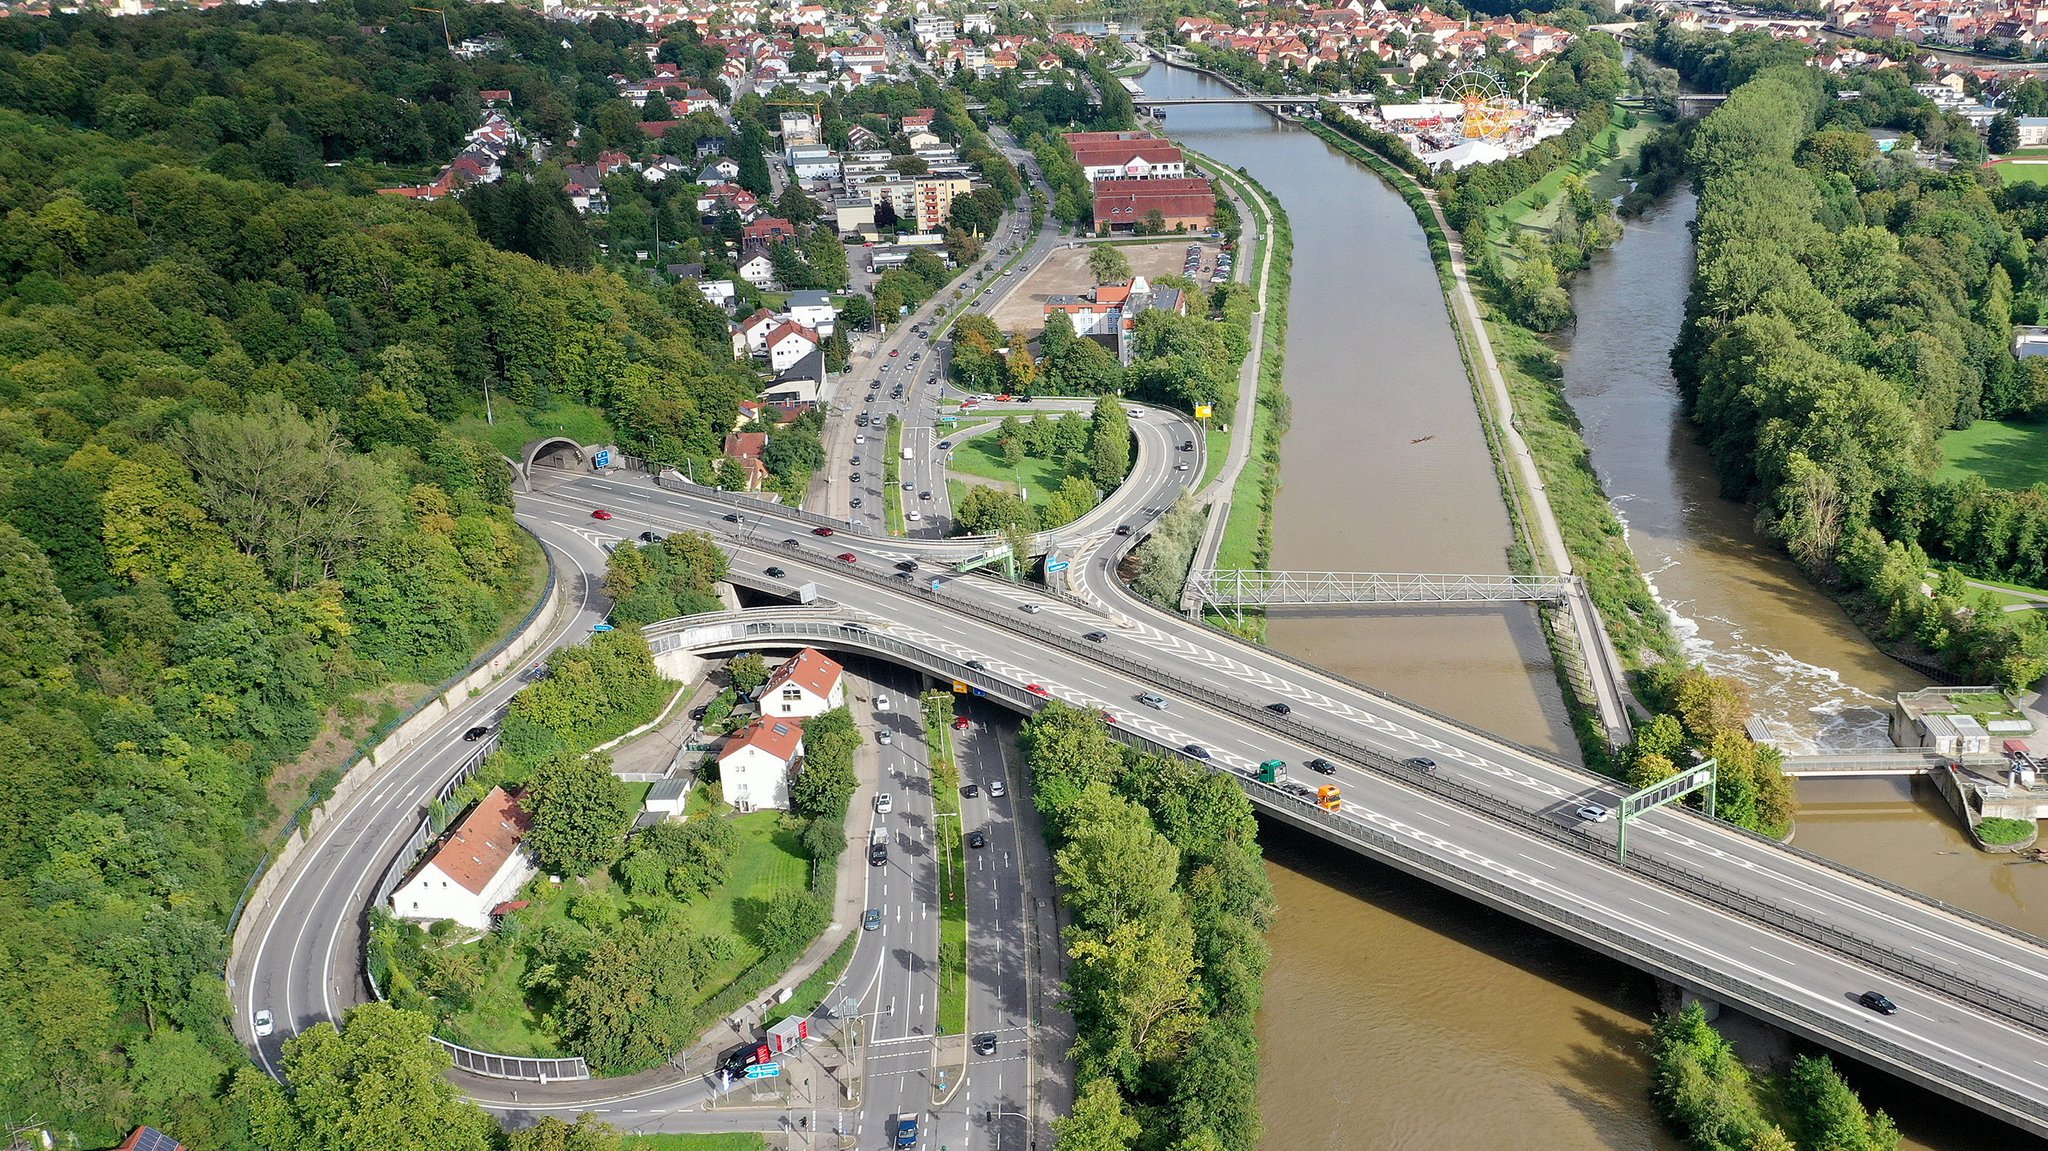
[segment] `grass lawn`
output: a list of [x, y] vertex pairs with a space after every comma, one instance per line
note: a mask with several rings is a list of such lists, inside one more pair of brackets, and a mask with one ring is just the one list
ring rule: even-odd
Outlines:
[[1986, 592], [1983, 588], [1973, 586], [1970, 590], [1988, 595], [1999, 605], [2022, 604], [2039, 604], [2043, 597], [2048, 597], [2048, 589], [2029, 587], [2022, 585], [1978, 578], [1963, 571], [1962, 576], [1974, 585], [1980, 584], [2003, 590]]
[[[720, 891], [686, 905], [679, 919], [695, 932], [727, 934], [739, 943], [733, 959], [719, 969], [705, 972], [700, 1002], [710, 1000], [764, 955], [752, 942], [751, 910], [786, 891], [802, 891], [808, 888], [809, 866], [793, 831], [781, 828], [781, 813], [768, 810], [731, 819], [740, 836], [729, 881]], [[521, 989], [526, 972], [524, 948], [510, 946], [488, 974], [473, 1007], [445, 1020], [438, 1033], [452, 1042], [500, 1054], [546, 1056], [567, 1055], [527, 1005]], [[571, 896], [578, 891], [609, 892], [615, 887], [608, 874], [599, 873], [581, 887], [570, 883], [548, 893], [522, 928], [529, 932], [549, 922], [567, 922]]]
[[532, 441], [551, 435], [566, 435], [585, 445], [615, 442], [617, 436], [599, 409], [564, 400], [548, 408], [532, 411], [519, 411], [503, 403], [496, 407], [496, 423], [487, 423], [481, 414], [463, 416], [451, 422], [451, 430], [458, 436], [490, 444], [508, 456], [517, 459], [522, 448]]
[[764, 1135], [757, 1132], [726, 1132], [701, 1134], [659, 1134], [626, 1136], [623, 1146], [627, 1151], [767, 1151], [768, 1144]]
[[1995, 693], [1955, 693], [1948, 696], [1949, 702], [1956, 712], [1974, 717], [1981, 723], [2022, 718], [2019, 714], [2002, 695]]
[[1512, 262], [1512, 240], [1519, 229], [1547, 234], [1556, 219], [1560, 191], [1566, 178], [1573, 174], [1587, 175], [1589, 189], [1598, 197], [1610, 200], [1628, 191], [1622, 174], [1644, 142], [1664, 121], [1653, 115], [1639, 114], [1636, 126], [1624, 130], [1614, 124], [1588, 144], [1574, 160], [1554, 170], [1518, 196], [1487, 214], [1487, 232], [1498, 254]]
[[[1970, 427], [1945, 434], [1939, 444], [1945, 462], [1936, 476], [1943, 479], [1977, 474], [1992, 486], [2019, 491], [2048, 480], [2048, 420], [1984, 420], [1975, 421]], [[2041, 165], [2042, 179], [2048, 180], [2048, 165]]]
[[1992, 170], [2002, 184], [2037, 183], [2048, 182], [2048, 163], [2009, 163], [1992, 166]]
[[902, 422], [894, 415], [887, 419], [885, 443], [883, 492], [885, 529], [888, 534], [898, 536], [905, 535], [907, 530], [903, 512], [900, 485], [900, 460], [902, 437]]
[[994, 481], [999, 488], [1014, 493], [1023, 484], [1027, 505], [1037, 506], [1045, 502], [1049, 495], [1057, 491], [1068, 474], [1067, 469], [1058, 462], [1026, 457], [1014, 469], [1004, 461], [996, 436], [984, 435], [956, 445], [948, 460], [948, 470]]
[[940, 953], [938, 1027], [942, 1034], [961, 1034], [966, 1028], [966, 938], [965, 857], [959, 801], [960, 776], [950, 723], [953, 711], [951, 698], [935, 694], [921, 701], [934, 797], [940, 871]]
[[1261, 493], [1263, 469], [1257, 464], [1267, 450], [1267, 445], [1272, 436], [1271, 421], [1261, 404], [1254, 427], [1249, 463], [1240, 473], [1231, 493], [1231, 510], [1218, 550], [1216, 565], [1219, 569], [1255, 569], [1259, 567], [1258, 556], [1259, 535], [1264, 518]]
[[1207, 464], [1201, 483], [1196, 490], [1204, 489], [1213, 482], [1224, 466], [1229, 449], [1231, 433], [1211, 426], [1206, 432], [1205, 443]]

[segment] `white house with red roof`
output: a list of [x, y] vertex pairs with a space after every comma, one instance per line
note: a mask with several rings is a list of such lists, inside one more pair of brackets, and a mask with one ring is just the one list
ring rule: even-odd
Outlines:
[[766, 343], [768, 335], [782, 322], [782, 318], [765, 308], [760, 308], [738, 324], [739, 333], [744, 340], [747, 353], [753, 355], [765, 355], [767, 350]]
[[778, 372], [783, 371], [822, 346], [822, 340], [815, 331], [793, 320], [786, 320], [767, 334], [764, 342], [771, 369]]
[[755, 697], [763, 717], [792, 716], [805, 719], [845, 704], [844, 670], [840, 664], [814, 649], [805, 648], [774, 670]]
[[443, 841], [414, 870], [390, 896], [390, 908], [399, 918], [426, 921], [451, 920], [475, 930], [489, 930], [493, 909], [512, 898], [536, 869], [522, 844], [530, 823], [518, 800], [502, 788], [493, 788]]
[[796, 719], [763, 718], [733, 735], [718, 756], [720, 780], [725, 800], [741, 811], [788, 808], [793, 770], [803, 751], [801, 722]]

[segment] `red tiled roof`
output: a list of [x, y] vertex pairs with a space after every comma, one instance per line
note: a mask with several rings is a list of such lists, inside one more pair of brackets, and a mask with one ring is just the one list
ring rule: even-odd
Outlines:
[[826, 697], [839, 681], [843, 671], [842, 666], [814, 649], [806, 648], [777, 668], [771, 675], [762, 690], [766, 692], [779, 687], [786, 682], [792, 682], [820, 697]]
[[811, 343], [814, 347], [821, 345], [822, 341], [815, 331], [805, 325], [792, 321], [785, 321], [768, 333], [765, 343], [771, 348], [788, 336], [793, 335], [799, 336]]
[[723, 452], [727, 457], [738, 459], [749, 458], [757, 458], [763, 453], [768, 438], [766, 433], [733, 433], [726, 436]]
[[802, 740], [802, 723], [794, 719], [771, 719], [755, 722], [731, 737], [719, 757], [721, 762], [750, 747], [757, 748], [786, 763], [795, 759]]
[[1169, 221], [1190, 218], [1209, 218], [1213, 216], [1216, 199], [1208, 181], [1200, 179], [1166, 179], [1162, 180], [1102, 180], [1094, 183], [1094, 216], [1098, 223], [1140, 223], [1156, 209]]
[[469, 892], [481, 894], [518, 847], [529, 826], [529, 820], [516, 799], [499, 786], [485, 796], [428, 861]]

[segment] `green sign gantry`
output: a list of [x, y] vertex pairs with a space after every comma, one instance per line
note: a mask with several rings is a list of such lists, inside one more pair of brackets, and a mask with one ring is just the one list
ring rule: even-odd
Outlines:
[[1619, 860], [1625, 864], [1627, 827], [1632, 820], [1653, 809], [1672, 803], [1701, 790], [1706, 792], [1705, 812], [1710, 819], [1714, 817], [1718, 768], [1716, 760], [1710, 759], [1660, 782], [1646, 787], [1623, 798], [1617, 815]]

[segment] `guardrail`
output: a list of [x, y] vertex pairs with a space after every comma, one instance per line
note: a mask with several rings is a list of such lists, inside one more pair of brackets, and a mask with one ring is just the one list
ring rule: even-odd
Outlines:
[[[2037, 1029], [2048, 1030], [2048, 1005], [2018, 999], [1922, 960], [1720, 884], [1658, 857], [1653, 850], [1639, 850], [1624, 866], [1591, 839], [1486, 792], [1431, 775], [1427, 784], [1395, 759], [1292, 715], [1282, 715], [1111, 648], [1043, 629], [959, 595], [944, 596], [949, 608], [1096, 664], [1112, 668], [1288, 736], [1299, 744], [1424, 787], [1451, 788], [1456, 802], [1618, 866], [1763, 925], [1835, 949], [1898, 976], [1937, 988], [1960, 1000]], [[2031, 947], [2048, 948], [2043, 940], [1913, 891], [1756, 835], [1755, 840], [1853, 881], [1869, 883], [1935, 913], [1957, 916]], [[916, 664], [946, 666], [950, 676], [996, 694], [1010, 685], [939, 655], [891, 638], [888, 650], [909, 653]], [[880, 633], [826, 623], [816, 636], [866, 644]], [[1679, 807], [1683, 817], [1700, 820], [1703, 833], [1754, 834]], [[893, 577], [847, 565], [848, 574], [884, 586], [899, 583]], [[1016, 703], [1037, 698], [1016, 690], [1004, 690], [1000, 696]], [[1613, 781], [1573, 768], [1591, 783], [1611, 786]], [[912, 580], [907, 587], [931, 596], [928, 585]]]
[[[1257, 804], [1292, 822], [1316, 825], [1373, 853], [1466, 889], [1469, 893], [1704, 993], [1755, 1008], [1812, 1037], [1881, 1056], [1938, 1084], [1986, 1101], [2048, 1129], [2048, 1104], [2001, 1088], [1965, 1069], [1875, 1036], [1811, 1008], [1536, 897], [1523, 888], [1501, 882], [1452, 858], [1431, 854], [1367, 824], [1321, 810], [1316, 804], [1234, 769], [1211, 763], [1204, 765], [1239, 781]], [[2043, 1009], [1840, 929], [1809, 920], [1664, 860], [1634, 855], [1627, 868], [1659, 884], [1789, 936], [1815, 942], [2036, 1029], [2043, 1029]], [[907, 663], [978, 687], [983, 695], [1030, 715], [1048, 701], [944, 654], [858, 623], [841, 623], [815, 611], [807, 619], [776, 611], [775, 618], [729, 618], [658, 625], [676, 645], [774, 638], [829, 641], [898, 656]], [[1490, 793], [1333, 737], [1310, 726], [1239, 701], [1221, 700], [1181, 680], [1183, 694], [1202, 697], [1345, 759], [1611, 865], [1622, 867], [1608, 843], [1575, 832]], [[1115, 726], [1104, 729], [1121, 742], [1171, 754], [1177, 750], [1138, 732]], [[1009, 629], [1058, 643], [1065, 638], [1022, 626]], [[1147, 679], [1178, 679], [1146, 667]]]
[[503, 1079], [535, 1080], [542, 1084], [564, 1080], [586, 1080], [590, 1078], [586, 1061], [580, 1057], [552, 1058], [508, 1056], [474, 1050], [450, 1043], [437, 1037], [434, 1041], [451, 1054], [456, 1069], [479, 1076]]

